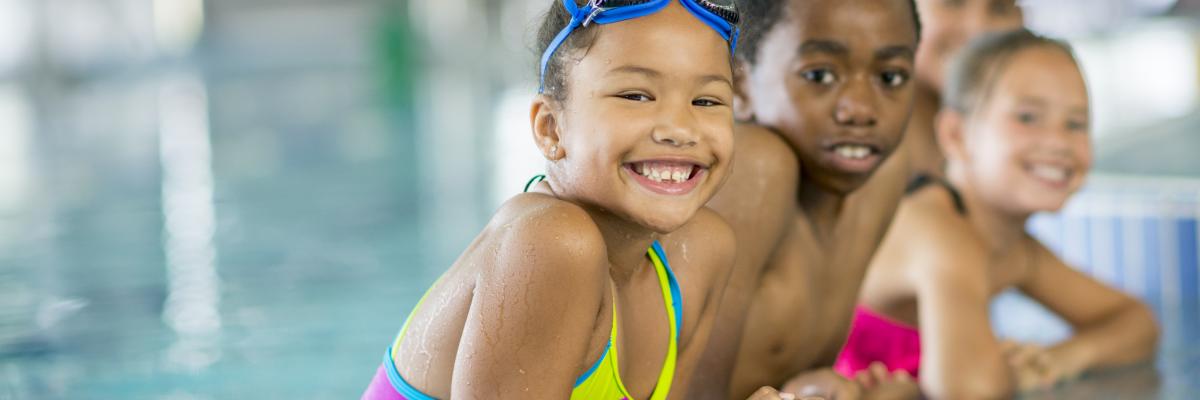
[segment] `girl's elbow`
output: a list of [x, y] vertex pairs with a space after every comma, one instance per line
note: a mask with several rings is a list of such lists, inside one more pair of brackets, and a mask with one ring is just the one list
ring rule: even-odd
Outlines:
[[1142, 327], [1141, 341], [1141, 346], [1139, 346], [1143, 353], [1145, 359], [1151, 359], [1156, 352], [1161, 335], [1161, 329], [1152, 312], [1147, 306], [1139, 302], [1134, 309], [1136, 325]]
[[939, 381], [922, 381], [922, 392], [931, 399], [963, 400], [980, 400], [1007, 399], [1013, 397], [1015, 393], [1010, 378], [1007, 373], [985, 373], [962, 374], [951, 379], [943, 379]]

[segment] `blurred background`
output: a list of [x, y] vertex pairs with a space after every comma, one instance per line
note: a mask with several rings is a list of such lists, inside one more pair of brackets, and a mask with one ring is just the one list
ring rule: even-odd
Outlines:
[[[494, 208], [542, 168], [527, 128], [527, 108], [535, 87], [534, 20], [551, 2], [546, 0], [0, 0], [0, 399], [116, 399], [357, 398], [413, 303], [478, 232]], [[1186, 398], [1200, 392], [1200, 276], [1197, 265], [1200, 195], [1200, 0], [1028, 0], [1025, 5], [1032, 28], [1076, 43], [1093, 92], [1099, 162], [1087, 189], [1060, 215], [1037, 217], [1030, 228], [1080, 268], [1151, 302], [1164, 327], [1159, 381], [1136, 382], [1131, 397]], [[1012, 293], [997, 301], [999, 330], [1018, 339], [1052, 341], [1069, 334], [1069, 328]]]

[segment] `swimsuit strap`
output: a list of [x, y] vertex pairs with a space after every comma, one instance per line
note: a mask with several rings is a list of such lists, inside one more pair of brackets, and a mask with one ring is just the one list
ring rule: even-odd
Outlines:
[[678, 348], [678, 339], [681, 331], [682, 315], [682, 301], [679, 287], [674, 274], [669, 265], [666, 255], [659, 242], [655, 240], [648, 253], [655, 267], [663, 294], [664, 301], [668, 316], [670, 327], [670, 337], [668, 345], [668, 353], [665, 359], [651, 400], [666, 399], [672, 384], [675, 373]]
[[956, 210], [959, 214], [964, 215], [968, 213], [963, 199], [960, 192], [947, 181], [945, 179], [927, 174], [919, 174], [906, 186], [906, 193], [911, 194], [931, 184], [936, 184], [945, 188], [951, 196]]
[[523, 192], [528, 192], [531, 187], [536, 184], [545, 180], [546, 176], [542, 174], [538, 174], [531, 178], [524, 187]]

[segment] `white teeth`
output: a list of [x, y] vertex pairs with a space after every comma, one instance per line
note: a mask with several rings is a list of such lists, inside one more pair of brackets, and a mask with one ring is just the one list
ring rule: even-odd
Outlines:
[[677, 164], [671, 165], [664, 165], [653, 163], [638, 163], [634, 165], [634, 171], [648, 179], [658, 182], [670, 181], [674, 183], [679, 183], [686, 182], [691, 176], [694, 170], [695, 166], [690, 165], [682, 166]]
[[1055, 182], [1062, 182], [1068, 179], [1069, 173], [1067, 169], [1059, 167], [1044, 165], [1034, 165], [1031, 169], [1032, 174], [1042, 179]]
[[848, 144], [844, 145], [840, 145], [835, 148], [835, 152], [840, 156], [844, 158], [857, 160], [865, 158], [870, 155], [871, 151], [869, 147], [859, 145]]

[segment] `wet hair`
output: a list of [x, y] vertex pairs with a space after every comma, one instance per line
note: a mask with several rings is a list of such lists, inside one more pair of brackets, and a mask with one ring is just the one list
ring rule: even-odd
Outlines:
[[[586, 26], [580, 26], [571, 33], [551, 57], [541, 78], [543, 82], [543, 92], [558, 101], [565, 101], [567, 93], [565, 85], [567, 70], [564, 60], [578, 49], [586, 49], [594, 43], [597, 24], [590, 24]], [[548, 11], [545, 13], [537, 33], [535, 51], [539, 58], [548, 48], [558, 34], [569, 24], [572, 17], [563, 6], [560, 0], [552, 0]], [[581, 7], [587, 4], [588, 0], [574, 0], [577, 6]], [[539, 64], [537, 74], [542, 74]]]
[[1009, 31], [985, 34], [969, 42], [952, 60], [947, 71], [946, 82], [942, 106], [967, 115], [984, 105], [999, 78], [1015, 56], [1025, 49], [1040, 47], [1048, 47], [1062, 51], [1078, 66], [1077, 60], [1070, 45], [1061, 41], [1040, 36], [1026, 29], [1018, 29]]
[[[575, 29], [564, 41], [551, 57], [543, 74], [538, 64], [537, 71], [543, 83], [543, 92], [558, 101], [565, 101], [567, 95], [566, 78], [568, 71], [566, 59], [580, 49], [587, 49], [595, 42], [597, 24], [590, 24]], [[561, 4], [562, 0], [552, 0], [549, 10], [545, 13], [536, 36], [535, 50], [539, 59], [549, 47], [555, 38], [570, 22], [572, 17]], [[744, 22], [745, 18], [740, 11], [741, 6], [738, 2], [739, 11], [733, 18], [733, 24], [738, 25], [738, 19]], [[577, 6], [583, 7], [589, 0], [574, 0]], [[639, 0], [625, 0], [625, 2], [636, 2]]]
[[[750, 64], [756, 63], [759, 49], [763, 38], [782, 20], [786, 5], [790, 1], [806, 1], [804, 0], [738, 0], [738, 7], [742, 14], [743, 28], [738, 47], [738, 57]], [[919, 42], [921, 30], [921, 24], [915, 0], [909, 0], [915, 30]]]

